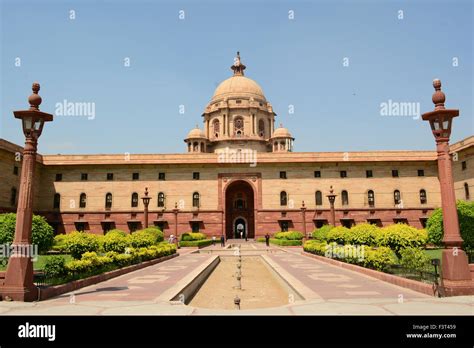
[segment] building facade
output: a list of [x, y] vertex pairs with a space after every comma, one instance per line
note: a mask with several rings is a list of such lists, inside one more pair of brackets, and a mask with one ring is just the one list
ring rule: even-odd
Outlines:
[[[423, 227], [432, 210], [440, 206], [440, 192], [435, 151], [307, 152], [293, 152], [294, 139], [288, 129], [275, 126], [275, 113], [259, 85], [244, 75], [245, 66], [238, 55], [232, 69], [234, 74], [218, 86], [203, 114], [203, 129], [197, 128], [191, 130], [185, 139], [186, 152], [181, 154], [79, 155], [37, 155], [34, 213], [44, 215], [59, 234], [79, 230], [100, 234], [116, 227], [130, 233], [143, 227], [143, 204], [141, 198], [147, 187], [152, 197], [149, 209], [149, 223], [160, 227], [167, 235], [192, 231], [199, 231], [211, 236], [237, 237], [236, 225], [244, 224], [244, 235], [251, 238], [286, 230], [310, 231], [330, 221], [330, 208], [327, 196], [331, 185], [337, 195], [335, 203], [337, 225], [351, 226], [355, 224], [367, 222], [381, 226], [401, 222], [417, 227]], [[0, 212], [15, 211], [19, 186], [22, 147], [0, 139], [0, 172], [2, 183], [0, 189]], [[456, 195], [458, 199], [471, 200], [474, 182], [474, 135], [451, 145]]]

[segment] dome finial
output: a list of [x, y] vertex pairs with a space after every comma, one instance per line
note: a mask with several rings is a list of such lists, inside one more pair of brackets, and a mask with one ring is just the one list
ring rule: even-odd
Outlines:
[[242, 76], [244, 75], [244, 71], [246, 68], [246, 66], [245, 65], [241, 63], [240, 54], [239, 50], [238, 52], [237, 50], [237, 55], [234, 59], [234, 63], [231, 67], [231, 68], [234, 72], [234, 76]]

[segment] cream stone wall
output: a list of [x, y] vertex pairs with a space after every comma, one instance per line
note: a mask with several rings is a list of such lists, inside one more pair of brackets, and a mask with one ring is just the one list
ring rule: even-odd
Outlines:
[[[474, 135], [458, 143], [451, 148], [451, 152], [453, 160], [452, 164], [454, 183], [456, 198], [459, 200], [465, 200], [474, 201], [474, 145]], [[466, 182], [468, 186], [470, 195], [466, 198], [465, 186]], [[462, 163], [466, 162], [466, 169], [462, 170]]]

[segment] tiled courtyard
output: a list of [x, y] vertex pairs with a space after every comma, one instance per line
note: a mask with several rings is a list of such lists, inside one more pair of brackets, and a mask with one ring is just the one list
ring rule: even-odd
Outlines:
[[301, 254], [302, 248], [267, 248], [261, 244], [248, 242], [241, 254], [261, 255], [273, 269], [291, 285], [306, 300], [293, 300], [291, 295], [287, 304], [279, 307], [254, 310], [220, 310], [197, 308], [174, 301], [170, 301], [180, 290], [206, 268], [218, 254], [232, 255], [232, 249], [224, 250], [219, 246], [208, 247], [199, 253], [181, 248], [179, 257], [91, 286], [48, 300], [34, 303], [0, 302], [0, 315], [173, 315], [226, 314], [248, 314], [315, 315], [430, 315], [474, 315], [474, 297], [436, 298], [378, 280], [369, 276], [328, 264]]

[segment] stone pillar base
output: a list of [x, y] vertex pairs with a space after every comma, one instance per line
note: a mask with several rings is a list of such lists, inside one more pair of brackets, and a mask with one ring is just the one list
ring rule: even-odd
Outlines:
[[453, 296], [474, 295], [474, 282], [471, 277], [467, 255], [463, 250], [459, 249], [456, 252], [452, 249], [444, 249], [442, 253], [442, 279], [445, 296]]
[[30, 257], [26, 257], [17, 255], [12, 255], [9, 260], [6, 273], [3, 287], [0, 288], [0, 293], [4, 301], [8, 297], [14, 301], [18, 301], [29, 302], [37, 300], [38, 296], [38, 290], [33, 281], [33, 265]]

